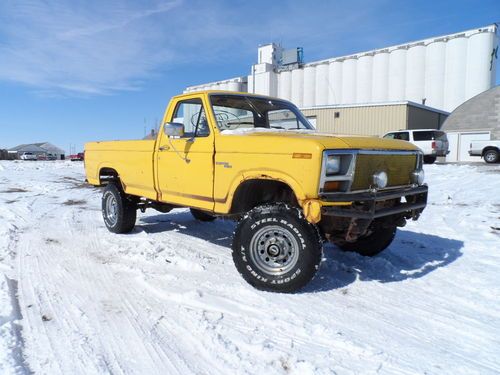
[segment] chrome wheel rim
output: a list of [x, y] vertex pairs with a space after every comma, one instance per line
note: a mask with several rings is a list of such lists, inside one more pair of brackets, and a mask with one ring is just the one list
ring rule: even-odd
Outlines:
[[118, 215], [118, 206], [116, 198], [112, 194], [108, 194], [106, 198], [105, 205], [105, 215], [106, 219], [111, 226], [113, 226], [117, 223]]
[[260, 271], [275, 276], [281, 275], [286, 273], [293, 269], [297, 263], [299, 255], [299, 244], [292, 232], [280, 226], [267, 226], [257, 231], [253, 236], [251, 240], [249, 254], [251, 259]]
[[494, 153], [488, 153], [485, 155], [485, 159], [490, 162], [493, 162], [495, 160], [496, 156]]

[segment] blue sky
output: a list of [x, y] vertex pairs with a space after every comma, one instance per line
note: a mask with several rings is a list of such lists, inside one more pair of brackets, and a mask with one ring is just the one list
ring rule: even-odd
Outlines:
[[171, 96], [182, 92], [186, 86], [248, 74], [251, 64], [256, 61], [257, 45], [277, 41], [288, 47], [304, 46], [306, 62], [333, 57], [487, 25], [500, 20], [500, 5], [498, 0], [410, 1], [247, 1], [147, 0], [143, 1], [53, 0], [2, 0], [0, 4], [0, 148], [11, 147], [21, 143], [49, 141], [69, 151], [70, 144], [81, 150], [85, 142], [93, 140], [130, 139], [143, 137], [145, 124], [150, 129], [160, 120]]

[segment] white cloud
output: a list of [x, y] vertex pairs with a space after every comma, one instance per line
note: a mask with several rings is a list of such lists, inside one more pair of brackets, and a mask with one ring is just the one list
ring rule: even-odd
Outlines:
[[[144, 1], [124, 0], [103, 1], [95, 0], [29, 0], [21, 1], [8, 0], [0, 2], [0, 79], [24, 84], [45, 95], [75, 94], [92, 95], [109, 93], [118, 90], [134, 90], [159, 71], [186, 63], [202, 64], [208, 61], [236, 61], [243, 55], [255, 54], [257, 44], [283, 40], [290, 47], [304, 45], [307, 51], [329, 53], [333, 46], [351, 43], [361, 25], [365, 27], [373, 17], [375, 5], [366, 4], [352, 13], [354, 0], [337, 2], [333, 4], [296, 2], [269, 3], [266, 7], [253, 2], [233, 0], [227, 2], [191, 0], [184, 3], [180, 0], [148, 0]], [[338, 37], [345, 34], [347, 29], [351, 40]], [[251, 57], [241, 69], [246, 69], [252, 61]]]
[[0, 79], [18, 82], [39, 88], [47, 92], [58, 91], [91, 94], [103, 94], [114, 90], [133, 89], [137, 87], [138, 80], [145, 78], [160, 64], [166, 63], [174, 57], [170, 50], [157, 47], [164, 40], [162, 29], [157, 27], [161, 21], [156, 16], [167, 13], [179, 5], [179, 1], [151, 3], [146, 7], [139, 8], [127, 2], [97, 2], [92, 6], [90, 2], [65, 1], [51, 1], [47, 2], [30, 1], [26, 2], [9, 2], [0, 4]]

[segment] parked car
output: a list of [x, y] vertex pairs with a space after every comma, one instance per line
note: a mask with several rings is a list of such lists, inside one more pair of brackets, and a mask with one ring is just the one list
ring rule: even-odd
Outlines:
[[436, 161], [437, 156], [446, 156], [449, 152], [449, 144], [446, 133], [442, 131], [431, 129], [420, 129], [418, 130], [401, 130], [387, 133], [382, 137], [388, 139], [397, 139], [411, 142], [422, 150], [424, 154], [424, 162], [431, 164]]
[[483, 158], [486, 163], [496, 163], [500, 161], [500, 140], [494, 141], [496, 140], [490, 140], [486, 141], [472, 141], [470, 145], [469, 156], [478, 156]]
[[57, 155], [53, 154], [48, 153], [50, 154], [47, 155], [47, 159], [51, 161], [57, 160], [58, 159]]
[[21, 160], [37, 160], [37, 156], [34, 154], [30, 152], [23, 152], [20, 157]]
[[69, 156], [69, 159], [72, 161], [83, 161], [84, 159], [84, 154], [82, 151], [81, 153], [73, 154]]
[[343, 137], [316, 133], [309, 122], [295, 105], [285, 100], [256, 95], [230, 92], [203, 91], [174, 97], [168, 107], [156, 140], [93, 142], [85, 144], [85, 168], [87, 181], [94, 186], [103, 186], [102, 211], [104, 224], [111, 233], [128, 233], [135, 227], [137, 210], [155, 209], [163, 213], [179, 207], [190, 208], [193, 218], [202, 221], [211, 221], [219, 217], [237, 221], [232, 247], [232, 255], [236, 268], [248, 283], [258, 289], [279, 292], [292, 292], [305, 286], [315, 275], [322, 259], [323, 241], [328, 240], [344, 251], [354, 251], [366, 256], [374, 256], [389, 246], [393, 240], [398, 226], [404, 226], [407, 220], [417, 220], [426, 206], [428, 187], [423, 183], [422, 152], [411, 143], [394, 140], [359, 137]]

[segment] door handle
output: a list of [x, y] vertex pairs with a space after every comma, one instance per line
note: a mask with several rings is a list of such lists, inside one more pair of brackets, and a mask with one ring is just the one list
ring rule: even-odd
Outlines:
[[159, 151], [166, 151], [170, 149], [170, 147], [166, 145], [159, 147]]

